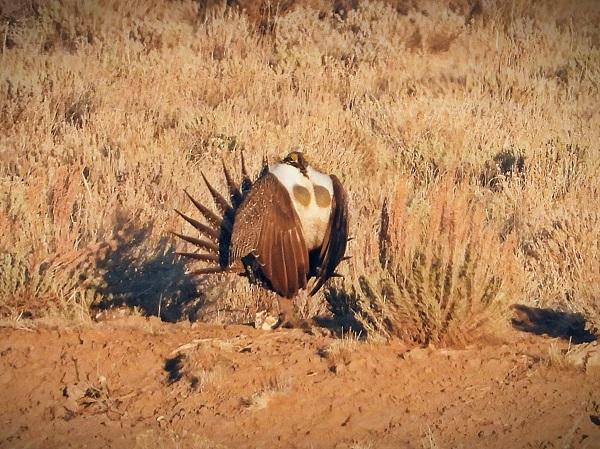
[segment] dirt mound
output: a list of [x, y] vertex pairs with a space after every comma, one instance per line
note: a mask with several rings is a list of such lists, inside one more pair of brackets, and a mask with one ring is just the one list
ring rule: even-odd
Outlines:
[[553, 363], [567, 343], [515, 332], [504, 344], [455, 350], [428, 348], [407, 349], [399, 343], [379, 344], [307, 334], [298, 330], [261, 331], [245, 326], [220, 326], [163, 323], [154, 319], [130, 318], [83, 326], [37, 324], [30, 328], [0, 328], [0, 386], [4, 403], [0, 413], [0, 448], [130, 447], [385, 448], [475, 447], [498, 448], [600, 447], [600, 369], [596, 364], [600, 351], [596, 342], [578, 346], [579, 360], [560, 367]]

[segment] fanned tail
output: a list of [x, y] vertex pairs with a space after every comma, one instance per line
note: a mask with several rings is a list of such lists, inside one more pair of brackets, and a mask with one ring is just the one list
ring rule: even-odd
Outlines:
[[[247, 170], [243, 153], [241, 151], [241, 161], [242, 179], [239, 185], [235, 182], [223, 159], [221, 160], [223, 167], [223, 172], [230, 202], [213, 187], [203, 173], [200, 173], [207, 187], [215, 205], [219, 213], [216, 213], [192, 197], [188, 191], [184, 189], [185, 193], [204, 219], [205, 224], [179, 211], [175, 210], [181, 217], [195, 228], [203, 238], [199, 238], [174, 232], [172, 234], [194, 246], [203, 252], [177, 252], [178, 255], [202, 262], [206, 262], [208, 266], [191, 272], [192, 275], [200, 275], [222, 273], [230, 270], [230, 248], [235, 212], [252, 186], [252, 182]], [[268, 169], [268, 164], [265, 158], [263, 164], [263, 170]]]

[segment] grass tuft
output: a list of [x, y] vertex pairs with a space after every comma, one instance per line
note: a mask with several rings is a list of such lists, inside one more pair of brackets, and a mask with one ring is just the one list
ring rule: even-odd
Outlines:
[[358, 276], [356, 289], [359, 293], [358, 316], [366, 330], [420, 344], [464, 344], [506, 325], [509, 304], [517, 299], [521, 291], [523, 278], [522, 271], [515, 254], [515, 236], [510, 235], [503, 239], [492, 224], [487, 222], [483, 205], [469, 194], [458, 190], [447, 180], [431, 191], [421, 204], [414, 200], [407, 205], [408, 188], [403, 183], [398, 187], [391, 203], [382, 210], [379, 239], [379, 265], [373, 272]]

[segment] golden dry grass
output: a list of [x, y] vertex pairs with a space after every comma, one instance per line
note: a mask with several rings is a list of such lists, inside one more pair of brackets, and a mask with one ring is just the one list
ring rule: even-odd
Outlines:
[[407, 187], [399, 186], [391, 204], [383, 208], [379, 253], [379, 265], [358, 276], [357, 310], [359, 318], [367, 330], [420, 343], [450, 343], [459, 344], [475, 338], [482, 329], [485, 333], [506, 323], [509, 307], [523, 292], [523, 270], [516, 257], [516, 239], [514, 234], [503, 236], [486, 218], [485, 204], [470, 192], [457, 190], [453, 180], [445, 180], [430, 189], [423, 199], [407, 198]]
[[[206, 201], [209, 196], [200, 181], [200, 170], [213, 180], [221, 179], [219, 157], [237, 165], [242, 147], [252, 168], [258, 168], [264, 153], [273, 160], [298, 145], [316, 165], [339, 176], [350, 193], [352, 212], [352, 261], [340, 269], [347, 278], [334, 284], [340, 291], [354, 292], [352, 306], [362, 323], [373, 330], [418, 341], [463, 341], [504, 323], [510, 301], [582, 311], [596, 330], [600, 325], [599, 213], [600, 71], [600, 8], [596, 1], [428, 2], [270, 2], [270, 8], [239, 2], [247, 14], [219, 3], [87, 0], [1, 2], [0, 111], [0, 305], [2, 316], [57, 314], [86, 317], [92, 305], [130, 305], [167, 319], [194, 317], [220, 321], [249, 319], [265, 299], [244, 283], [230, 278], [211, 283], [189, 280], [166, 232], [184, 227], [171, 208], [191, 211], [182, 189]], [[381, 209], [388, 197], [390, 224], [381, 238]], [[391, 303], [386, 291], [391, 288], [395, 292]]]

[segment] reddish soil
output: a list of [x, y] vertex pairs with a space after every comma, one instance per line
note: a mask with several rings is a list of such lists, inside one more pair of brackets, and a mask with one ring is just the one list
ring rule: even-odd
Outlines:
[[[0, 385], [3, 405], [0, 411], [0, 448], [132, 447], [149, 448], [248, 448], [600, 448], [600, 367], [558, 367], [548, 362], [550, 344], [566, 346], [565, 342], [515, 331], [502, 343], [458, 350], [419, 348], [409, 351], [399, 343], [384, 344], [341, 342], [333, 337], [307, 334], [299, 330], [259, 331], [247, 326], [217, 326], [185, 323], [169, 324], [152, 319], [132, 317], [82, 326], [38, 324], [28, 329], [0, 328]], [[586, 351], [599, 351], [597, 343], [586, 344]]]

